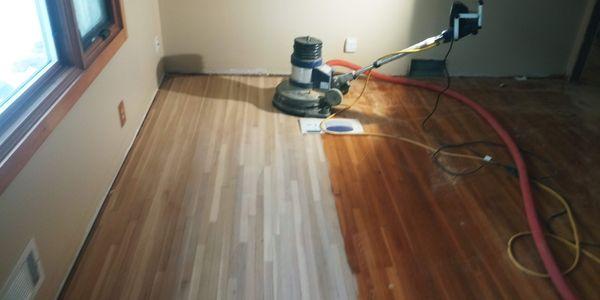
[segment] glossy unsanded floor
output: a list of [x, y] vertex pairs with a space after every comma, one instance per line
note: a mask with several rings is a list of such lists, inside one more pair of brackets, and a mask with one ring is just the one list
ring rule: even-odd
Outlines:
[[[331, 179], [350, 264], [357, 277], [361, 299], [557, 299], [558, 295], [548, 279], [532, 277], [517, 270], [508, 259], [506, 244], [511, 235], [527, 228], [517, 179], [500, 167], [487, 166], [471, 176], [458, 177], [447, 174], [432, 162], [431, 154], [401, 141], [367, 137], [342, 137], [324, 136], [324, 144], [330, 165]], [[600, 102], [600, 87], [586, 86], [566, 86], [562, 81], [552, 80], [519, 82], [495, 79], [457, 79], [452, 87], [470, 96], [497, 116], [524, 149], [534, 152], [536, 156], [526, 155], [532, 175], [538, 177], [553, 176], [543, 181], [560, 192], [570, 201], [578, 220], [583, 241], [600, 243], [600, 168]], [[461, 143], [480, 140], [500, 142], [495, 133], [470, 110], [451, 99], [443, 98], [438, 111], [423, 130], [421, 123], [433, 105], [436, 94], [418, 89], [374, 82], [363, 101], [344, 116], [362, 119], [366, 130], [401, 135], [437, 146], [449, 143]], [[597, 299], [600, 294], [600, 266], [584, 256], [576, 270], [566, 277], [574, 289], [583, 299]], [[516, 241], [516, 256], [530, 268], [543, 271], [530, 238]], [[544, 218], [562, 210], [559, 202], [543, 191], [534, 189], [540, 215]], [[457, 171], [471, 171], [479, 164], [455, 158], [440, 158], [447, 168]], [[475, 146], [475, 153], [488, 154], [502, 162], [510, 163], [510, 158], [502, 147]], [[560, 243], [550, 242], [563, 269], [570, 265], [573, 256]], [[572, 240], [565, 215], [551, 221], [552, 229]], [[600, 256], [600, 247], [583, 246]], [[463, 148], [451, 150], [475, 154]]]

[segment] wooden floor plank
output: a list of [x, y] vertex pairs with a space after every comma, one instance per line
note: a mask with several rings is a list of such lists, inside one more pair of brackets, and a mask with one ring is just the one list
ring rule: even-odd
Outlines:
[[[367, 137], [324, 136], [324, 144], [348, 259], [357, 277], [360, 299], [470, 299], [491, 298], [514, 299], [557, 299], [558, 295], [549, 280], [531, 277], [520, 272], [509, 262], [506, 252], [506, 242], [513, 233], [527, 229], [517, 180], [502, 169], [487, 167], [475, 175], [457, 178], [444, 173], [433, 165], [429, 153], [396, 140]], [[600, 154], [596, 149], [600, 149], [597, 98], [600, 94], [598, 87], [566, 86], [559, 80], [542, 80], [522, 83], [511, 81], [501, 87], [498, 79], [462, 79], [454, 81], [455, 87], [488, 107], [513, 134], [521, 146], [546, 158], [556, 166], [559, 175], [546, 182], [566, 195], [578, 216], [583, 240], [600, 242], [600, 209], [596, 192], [598, 186]], [[424, 131], [420, 124], [435, 100], [435, 94], [422, 90], [374, 81], [362, 102], [342, 116], [361, 119], [367, 131], [401, 135], [436, 145], [477, 140], [499, 141], [495, 135], [473, 112], [449, 99], [443, 99], [437, 112]], [[583, 299], [596, 299], [600, 293], [600, 267], [584, 257], [578, 269], [568, 276], [568, 280]], [[541, 265], [531, 242], [519, 241], [516, 254], [530, 266], [540, 269]], [[560, 209], [553, 197], [536, 190], [535, 194], [541, 215], [546, 216]], [[556, 243], [550, 242], [562, 266], [567, 266], [572, 257]], [[534, 175], [548, 174], [549, 168], [532, 157], [528, 157]], [[478, 148], [502, 161], [511, 162], [503, 149]], [[469, 168], [475, 166], [470, 162], [442, 159], [452, 167]], [[563, 219], [555, 223], [555, 228], [564, 234], [569, 232]], [[350, 101], [360, 89], [354, 89], [346, 98]], [[598, 255], [598, 248], [588, 247]]]
[[[275, 111], [270, 102], [279, 77], [225, 76], [171, 76], [165, 81], [62, 294], [63, 299], [394, 299], [470, 299], [489, 298], [512, 299], [558, 299], [548, 280], [526, 276], [511, 265], [505, 251], [507, 239], [515, 232], [527, 229], [516, 179], [500, 169], [487, 167], [475, 175], [457, 179], [442, 172], [421, 149], [396, 141], [361, 137], [301, 136], [296, 119]], [[566, 87], [558, 80], [512, 82], [499, 88], [499, 79], [459, 79], [454, 86], [487, 106], [517, 139], [521, 146], [545, 157], [554, 165], [560, 175], [546, 182], [568, 197], [578, 218], [583, 241], [600, 241], [599, 169], [600, 141], [598, 87]], [[401, 87], [374, 81], [363, 102], [344, 115], [360, 119], [368, 131], [400, 134], [435, 145], [481, 139], [497, 141], [497, 137], [468, 109], [445, 99], [424, 132], [420, 124], [436, 95], [416, 88]], [[580, 267], [567, 278], [584, 299], [597, 299], [600, 269], [584, 257]], [[531, 242], [523, 241], [516, 246], [518, 256], [530, 266], [541, 268]], [[535, 191], [541, 215], [546, 216], [561, 209], [549, 195]], [[535, 158], [527, 157], [534, 175], [548, 174], [552, 169]], [[555, 243], [550, 243], [563, 267], [572, 257]], [[501, 149], [477, 148], [505, 162], [510, 157]], [[473, 163], [442, 158], [452, 168], [473, 168]], [[554, 228], [563, 235], [568, 232], [565, 220], [555, 221]], [[587, 248], [599, 255], [598, 248]], [[346, 99], [356, 96], [356, 89]]]
[[62, 295], [64, 299], [340, 299], [356, 298], [357, 290], [354, 278], [347, 264], [320, 137], [300, 135], [296, 118], [280, 114], [272, 108], [271, 98], [279, 77], [204, 76], [172, 76], [165, 81], [136, 142], [119, 176], [76, 267]]

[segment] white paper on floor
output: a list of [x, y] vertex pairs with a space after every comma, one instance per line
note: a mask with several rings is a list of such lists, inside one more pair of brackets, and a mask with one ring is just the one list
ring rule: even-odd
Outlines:
[[[356, 119], [351, 119], [338, 118], [325, 121], [325, 126], [328, 130], [333, 131], [339, 132], [347, 134], [352, 134], [363, 133], [364, 130], [360, 122]], [[320, 125], [323, 119], [317, 118], [300, 118], [299, 121], [300, 129], [303, 134], [310, 133], [322, 133]]]

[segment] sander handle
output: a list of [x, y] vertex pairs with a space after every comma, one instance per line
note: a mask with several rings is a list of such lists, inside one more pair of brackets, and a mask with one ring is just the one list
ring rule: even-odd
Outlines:
[[349, 83], [364, 74], [372, 70], [399, 59], [410, 54], [418, 52], [419, 49], [436, 47], [445, 41], [449, 31], [445, 31], [438, 35], [431, 37], [413, 45], [401, 51], [381, 57], [371, 64], [355, 71], [334, 76], [332, 87], [340, 90], [345, 94], [349, 87]]
[[445, 30], [438, 35], [431, 37], [400, 51], [381, 57], [371, 64], [355, 71], [334, 76], [332, 82], [332, 88], [340, 90], [345, 95], [348, 91], [350, 86], [350, 82], [356, 79], [360, 76], [374, 69], [413, 53], [419, 52], [421, 50], [429, 49], [451, 41], [457, 41], [466, 36], [473, 34], [477, 34], [482, 27], [483, 11], [483, 0], [478, 0], [477, 12], [470, 12], [467, 6], [459, 1], [455, 1], [452, 6], [450, 16], [449, 29]]
[[376, 69], [384, 65], [399, 59], [410, 54], [418, 52], [420, 48], [421, 49], [428, 48], [432, 48], [437, 46], [444, 42], [446, 34], [446, 30], [439, 35], [428, 38], [403, 50], [390, 55], [387, 55], [378, 59], [370, 65], [353, 72], [353, 79], [355, 79], [367, 72], [373, 69]]

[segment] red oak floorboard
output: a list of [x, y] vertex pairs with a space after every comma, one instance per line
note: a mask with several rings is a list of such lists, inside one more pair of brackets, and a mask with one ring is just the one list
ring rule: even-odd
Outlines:
[[[445, 173], [434, 165], [428, 152], [397, 140], [368, 137], [323, 136], [324, 145], [329, 164], [330, 175], [349, 263], [357, 278], [360, 298], [365, 299], [465, 299], [495, 298], [508, 299], [557, 299], [558, 295], [549, 280], [531, 277], [518, 271], [510, 262], [506, 253], [506, 243], [513, 233], [528, 230], [517, 180], [502, 169], [488, 166], [473, 175], [458, 178]], [[566, 196], [575, 211], [583, 240], [600, 242], [600, 206], [598, 202], [600, 153], [599, 104], [594, 102], [600, 95], [600, 88], [584, 86], [568, 86], [560, 80], [535, 80], [524, 82], [496, 79], [457, 79], [452, 87], [472, 97], [491, 111], [508, 129], [522, 147], [543, 157], [555, 165], [558, 174], [545, 182]], [[480, 140], [500, 142], [494, 132], [468, 108], [444, 97], [436, 114], [427, 124], [428, 131], [422, 131], [421, 121], [434, 103], [436, 94], [415, 88], [374, 81], [362, 101], [342, 117], [359, 118], [368, 132], [382, 132], [402, 135], [434, 145]], [[584, 257], [578, 268], [568, 276], [568, 281], [583, 299], [593, 299], [599, 296], [600, 267]], [[516, 251], [519, 258], [529, 266], [540, 269], [541, 265], [532, 242], [525, 239], [517, 242]], [[546, 216], [561, 209], [555, 199], [534, 187], [535, 196], [540, 214]], [[553, 169], [538, 159], [526, 156], [533, 176], [549, 175]], [[477, 151], [488, 154], [503, 162], [510, 162], [510, 157], [503, 148], [476, 146]], [[477, 166], [475, 162], [443, 157], [439, 160], [453, 169], [464, 170]], [[555, 242], [550, 242], [560, 265], [566, 267], [572, 258], [571, 254]], [[563, 216], [553, 224], [557, 231], [569, 237], [567, 223]], [[358, 83], [347, 98], [352, 100], [360, 89]], [[505, 88], [498, 87], [501, 82], [508, 83]], [[598, 255], [599, 249], [587, 248]]]

